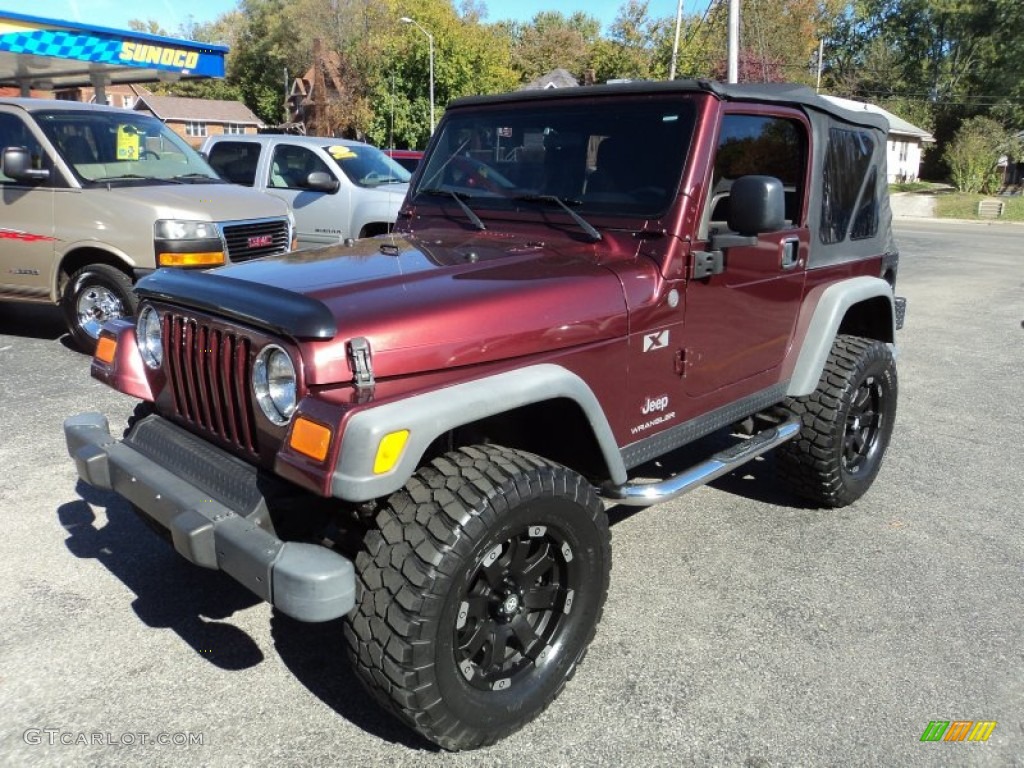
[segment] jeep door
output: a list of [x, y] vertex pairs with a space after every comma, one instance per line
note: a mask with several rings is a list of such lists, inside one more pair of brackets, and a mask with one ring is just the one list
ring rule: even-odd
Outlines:
[[28, 148], [35, 168], [49, 170], [49, 178], [38, 180], [15, 180], [0, 172], [0, 192], [2, 199], [0, 210], [0, 295], [47, 300], [51, 298], [52, 277], [55, 261], [55, 186], [64, 186], [63, 180], [55, 170], [51, 157], [18, 110], [0, 107], [0, 149], [17, 146]]
[[[351, 184], [345, 179], [339, 179], [340, 173], [320, 155], [320, 148], [302, 146], [282, 141], [272, 147], [266, 186], [267, 193], [285, 201], [294, 212], [297, 237], [300, 249], [329, 245], [349, 237], [357, 237], [359, 233], [351, 231]], [[339, 183], [333, 192], [308, 188], [308, 175], [314, 172], [325, 173]]]
[[[809, 168], [809, 125], [801, 113], [790, 109], [733, 104], [723, 106], [713, 160], [708, 172], [703, 214], [694, 249], [722, 259], [707, 276], [691, 276], [686, 289], [685, 330], [685, 392], [692, 397], [702, 397], [726, 388], [720, 395], [729, 401], [752, 395], [777, 382], [777, 374], [789, 346], [802, 295], [809, 242], [805, 215]], [[759, 234], [754, 245], [731, 245], [715, 253], [714, 235], [738, 234], [729, 230], [730, 187], [737, 178], [749, 175], [770, 176], [781, 180], [785, 193], [785, 222], [779, 230]]]

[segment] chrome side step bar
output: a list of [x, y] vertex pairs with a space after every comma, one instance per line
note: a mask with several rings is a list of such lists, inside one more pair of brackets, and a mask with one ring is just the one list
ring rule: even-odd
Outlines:
[[645, 483], [628, 483], [616, 486], [608, 484], [599, 490], [604, 498], [621, 504], [633, 506], [647, 506], [670, 500], [726, 474], [762, 454], [793, 438], [800, 432], [800, 419], [794, 418], [776, 426], [760, 432], [746, 440], [715, 454], [707, 460], [661, 482]]

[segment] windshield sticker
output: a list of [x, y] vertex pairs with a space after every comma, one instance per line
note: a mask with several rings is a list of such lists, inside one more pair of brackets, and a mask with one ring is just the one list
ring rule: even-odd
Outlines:
[[117, 133], [116, 158], [119, 160], [139, 160], [139, 155], [140, 138], [136, 127], [129, 125], [119, 125]]
[[328, 153], [336, 160], [350, 159], [358, 156], [348, 146], [335, 145], [327, 148]]

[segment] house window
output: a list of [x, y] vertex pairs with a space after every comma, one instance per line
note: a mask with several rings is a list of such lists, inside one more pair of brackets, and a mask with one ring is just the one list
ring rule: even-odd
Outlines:
[[186, 123], [186, 135], [189, 137], [203, 137], [207, 136], [207, 126], [205, 122], [195, 121], [190, 121]]
[[224, 134], [229, 135], [243, 135], [245, 132], [245, 126], [237, 123], [228, 123], [224, 125]]
[[122, 96], [122, 107], [126, 109], [131, 109], [134, 103], [134, 100], [132, 96]]

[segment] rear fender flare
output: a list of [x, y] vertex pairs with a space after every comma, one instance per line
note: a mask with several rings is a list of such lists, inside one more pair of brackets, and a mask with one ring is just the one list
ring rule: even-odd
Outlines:
[[816, 388], [830, 351], [844, 319], [851, 307], [868, 300], [881, 297], [887, 299], [890, 315], [888, 322], [889, 338], [881, 340], [892, 343], [892, 329], [896, 327], [892, 286], [882, 278], [862, 276], [830, 285], [821, 294], [815, 307], [799, 352], [787, 392], [790, 397], [809, 396]]

